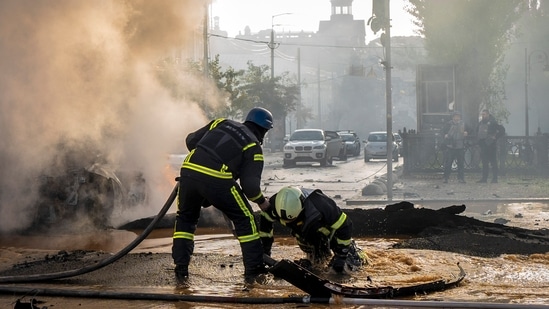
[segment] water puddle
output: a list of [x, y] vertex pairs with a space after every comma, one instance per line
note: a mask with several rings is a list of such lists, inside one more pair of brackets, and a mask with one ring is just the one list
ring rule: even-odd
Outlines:
[[[459, 272], [458, 263], [465, 269], [467, 276], [459, 287], [440, 292], [413, 296], [411, 300], [438, 300], [499, 303], [549, 304], [549, 254], [517, 255], [503, 255], [496, 258], [484, 258], [442, 251], [402, 249], [392, 249], [393, 245], [398, 242], [399, 238], [356, 238], [357, 243], [368, 255], [370, 264], [352, 277], [339, 278], [326, 273], [328, 279], [360, 287], [373, 286], [405, 286], [442, 279], [453, 279]], [[148, 238], [128, 255], [136, 257], [129, 261], [119, 262], [115, 269], [123, 269], [122, 275], [112, 274], [113, 270], [107, 269], [95, 275], [103, 277], [100, 285], [86, 286], [93, 274], [70, 280], [60, 287], [74, 287], [82, 283], [84, 288], [102, 288], [108, 290], [119, 290], [176, 293], [184, 295], [201, 295], [243, 297], [286, 297], [294, 295], [304, 295], [302, 291], [282, 280], [275, 280], [269, 285], [249, 290], [244, 289], [240, 247], [234, 237], [223, 230], [199, 229], [196, 234], [195, 252], [191, 266], [191, 286], [186, 289], [175, 288], [173, 278], [173, 265], [171, 259], [171, 229], [155, 230]], [[99, 231], [93, 234], [43, 235], [4, 237], [0, 238], [0, 261], [5, 267], [34, 254], [38, 256], [57, 250], [87, 250], [116, 252], [135, 239], [139, 231]], [[518, 225], [525, 220], [542, 225], [549, 210], [545, 204], [524, 203], [468, 206], [467, 214], [489, 221], [498, 217], [514, 219]], [[294, 260], [304, 257], [292, 237], [276, 237], [273, 249], [273, 258]], [[216, 304], [163, 303], [151, 305], [151, 301], [142, 301], [131, 307], [142, 308], [243, 308], [245, 306]], [[80, 308], [95, 308], [86, 304], [94, 301], [80, 301]], [[327, 305], [312, 305], [308, 308], [327, 308]], [[295, 304], [277, 306], [281, 308], [295, 308]], [[106, 305], [120, 306], [112, 301]], [[514, 218], [519, 212], [523, 218]], [[122, 280], [113, 285], [112, 281]]]

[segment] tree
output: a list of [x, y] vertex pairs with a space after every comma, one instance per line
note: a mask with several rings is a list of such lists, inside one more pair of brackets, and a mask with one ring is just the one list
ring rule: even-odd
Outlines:
[[299, 92], [297, 84], [290, 79], [287, 72], [273, 78], [270, 77], [270, 67], [266, 65], [255, 66], [252, 62], [248, 62], [248, 68], [243, 75], [238, 90], [242, 91], [242, 95], [233, 101], [234, 107], [242, 111], [246, 111], [255, 106], [260, 106], [268, 109], [273, 113], [274, 123], [274, 128], [269, 132], [270, 140], [275, 144], [270, 148], [278, 148], [282, 146], [282, 141], [285, 135], [285, 121], [289, 112], [295, 111]]
[[[234, 119], [242, 119], [248, 110], [256, 106], [260, 106], [272, 111], [275, 122], [275, 127], [270, 134], [271, 139], [281, 143], [285, 134], [285, 121], [287, 114], [296, 110], [299, 89], [297, 84], [290, 79], [287, 72], [270, 79], [270, 68], [266, 65], [257, 66], [249, 61], [247, 70], [235, 70], [231, 67], [223, 71], [217, 54], [209, 63], [208, 71], [209, 75], [207, 79], [203, 75], [202, 65], [198, 62], [189, 60], [186, 66], [181, 66], [175, 58], [163, 58], [157, 66], [157, 77], [162, 85], [166, 88], [177, 101], [188, 100], [196, 102], [204, 112], [209, 119], [224, 117]], [[195, 82], [190, 81], [189, 75], [201, 83], [193, 88]], [[203, 87], [211, 87], [215, 88], [210, 90]], [[308, 114], [302, 113], [301, 118]]]
[[271, 79], [269, 66], [265, 65], [256, 66], [252, 62], [248, 62], [248, 69], [244, 72], [239, 89], [244, 94], [232, 103], [243, 110], [247, 110], [255, 106], [261, 106], [270, 110], [275, 118], [284, 118], [290, 112], [295, 111], [299, 90], [296, 83], [291, 81], [287, 72], [275, 77]]
[[464, 119], [470, 126], [476, 122], [480, 108], [488, 108], [494, 111], [496, 116], [502, 120], [507, 118], [507, 113], [503, 106], [504, 88], [503, 84], [507, 70], [503, 63], [505, 52], [512, 37], [516, 35], [515, 25], [525, 8], [525, 1], [519, 0], [501, 0], [497, 1], [475, 0], [447, 0], [443, 1], [435, 0], [408, 0], [411, 5], [407, 11], [416, 18], [415, 24], [420, 27], [419, 32], [426, 38], [425, 46], [433, 64], [455, 64], [456, 78], [456, 102], [461, 105], [464, 115]]
[[[528, 11], [523, 17], [520, 24], [519, 29], [521, 36], [516, 45], [515, 62], [511, 62], [511, 69], [520, 72], [517, 76], [511, 76], [508, 82], [514, 81], [518, 89], [525, 80], [525, 52], [528, 52], [528, 79], [530, 111], [535, 113], [530, 125], [537, 123], [537, 132], [545, 133], [549, 132], [549, 124], [543, 120], [549, 113], [549, 104], [546, 103], [549, 96], [549, 90], [546, 86], [549, 81], [549, 75], [547, 77], [549, 49], [549, 10], [549, 1], [545, 0], [530, 0]], [[533, 132], [532, 127], [529, 129]]]
[[221, 65], [220, 67], [219, 55], [216, 55], [213, 60], [209, 64], [209, 77], [215, 84], [217, 88], [222, 94], [222, 98], [224, 98], [224, 104], [213, 113], [211, 118], [225, 117], [230, 118], [242, 118], [242, 111], [232, 103], [241, 99], [239, 98], [244, 95], [240, 88], [241, 79], [244, 74], [244, 70], [235, 70], [234, 68], [230, 67], [223, 71]]

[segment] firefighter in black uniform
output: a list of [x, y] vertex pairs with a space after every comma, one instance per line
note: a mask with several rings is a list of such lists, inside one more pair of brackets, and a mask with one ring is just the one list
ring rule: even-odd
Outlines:
[[297, 240], [300, 249], [306, 253], [308, 259], [302, 259], [297, 262], [307, 268], [326, 262], [332, 257], [329, 265], [335, 272], [339, 273], [358, 270], [361, 266], [367, 262], [365, 253], [358, 247], [352, 239], [352, 222], [333, 200], [318, 190], [300, 188], [289, 186], [282, 189], [270, 198], [270, 207], [265, 211], [261, 211], [260, 226], [260, 234], [265, 254], [270, 255], [273, 242], [273, 224], [276, 220], [283, 225], [290, 228], [292, 234]]
[[253, 212], [248, 199], [258, 204], [261, 209], [267, 209], [270, 203], [261, 193], [260, 182], [264, 163], [261, 145], [266, 132], [273, 127], [273, 118], [271, 113], [264, 108], [256, 107], [249, 111], [244, 123], [221, 118], [212, 121], [205, 126], [187, 136], [186, 145], [190, 151], [181, 166], [178, 195], [178, 207], [173, 238], [172, 256], [175, 264], [175, 273], [177, 282], [185, 286], [188, 282], [188, 268], [194, 248], [194, 235], [201, 208], [212, 205], [224, 213], [233, 223], [236, 235], [242, 251], [246, 282], [253, 283], [258, 275], [266, 272], [263, 257], [263, 250]]

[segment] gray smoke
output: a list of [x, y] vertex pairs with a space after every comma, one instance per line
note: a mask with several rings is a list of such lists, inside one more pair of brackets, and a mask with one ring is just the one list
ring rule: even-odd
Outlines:
[[[189, 43], [202, 21], [204, 4], [195, 0], [78, 1], [68, 0], [5, 0], [0, 2], [0, 233], [28, 226], [32, 214], [38, 174], [58, 159], [58, 145], [66, 141], [94, 145], [90, 151], [100, 153], [107, 163], [123, 170], [140, 170], [153, 190], [143, 214], [154, 215], [162, 205], [174, 185], [173, 177], [166, 175], [167, 154], [185, 149], [183, 142], [185, 134], [203, 124], [205, 120], [194, 101], [180, 99], [174, 100], [168, 91], [160, 85], [155, 75], [155, 68], [160, 59], [172, 55], [179, 55]], [[193, 80], [191, 88], [195, 90], [201, 83]]]

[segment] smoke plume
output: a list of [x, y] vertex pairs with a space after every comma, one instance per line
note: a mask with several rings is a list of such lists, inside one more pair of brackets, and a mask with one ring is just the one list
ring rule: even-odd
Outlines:
[[[64, 0], [5, 0], [0, 3], [0, 232], [25, 228], [31, 221], [38, 177], [42, 171], [50, 169], [59, 158], [59, 151], [65, 144], [93, 145], [93, 149], [87, 149], [88, 154], [99, 153], [105, 162], [122, 170], [137, 170], [142, 172], [152, 190], [145, 213], [152, 216], [159, 210], [174, 184], [173, 179], [166, 180], [166, 156], [171, 152], [185, 150], [183, 142], [185, 134], [204, 124], [205, 120], [195, 102], [175, 99], [158, 81], [155, 75], [156, 64], [162, 58], [175, 55], [179, 57], [195, 36], [204, 16], [204, 2], [194, 0], [137, 0], [133, 1], [113, 0], [82, 1]], [[81, 165], [89, 164], [83, 157]], [[195, 92], [197, 82], [193, 81]]]

